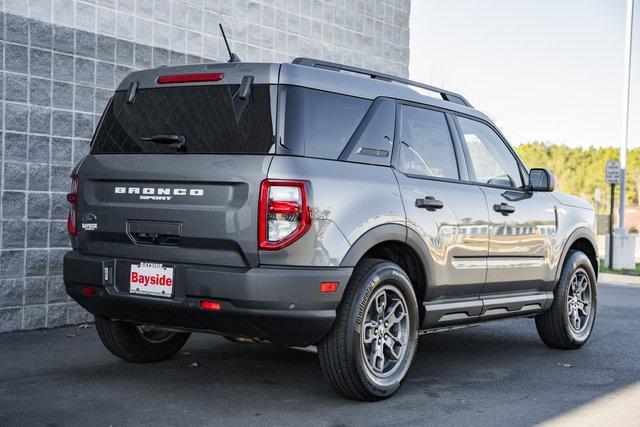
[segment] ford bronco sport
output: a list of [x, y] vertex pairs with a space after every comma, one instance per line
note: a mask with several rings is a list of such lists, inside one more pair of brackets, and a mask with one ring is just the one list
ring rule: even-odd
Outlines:
[[98, 335], [108, 350], [124, 360], [143, 363], [168, 359], [184, 345], [192, 331], [219, 334], [235, 340], [256, 340], [290, 347], [316, 345], [323, 374], [340, 394], [357, 400], [378, 400], [394, 394], [409, 371], [420, 334], [518, 316], [533, 318], [542, 341], [552, 348], [576, 349], [590, 337], [596, 313], [596, 283], [598, 268], [592, 207], [582, 200], [554, 190], [554, 177], [544, 169], [527, 170], [493, 122], [456, 93], [385, 74], [318, 60], [299, 58], [290, 63], [219, 63], [158, 68], [130, 73], [120, 84], [101, 118], [88, 155], [73, 170], [68, 227], [73, 249], [64, 256], [64, 278], [68, 294], [95, 316]]

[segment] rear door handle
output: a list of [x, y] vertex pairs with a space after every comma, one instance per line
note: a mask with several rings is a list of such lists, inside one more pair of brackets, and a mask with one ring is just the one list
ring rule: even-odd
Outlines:
[[494, 207], [494, 211], [498, 212], [505, 216], [515, 212], [516, 208], [515, 207], [503, 202], [503, 203], [498, 204], [494, 204], [493, 209]]
[[433, 211], [437, 209], [440, 209], [444, 207], [444, 203], [442, 201], [438, 200], [431, 196], [428, 196], [422, 199], [417, 199], [415, 202], [416, 207], [425, 209], [429, 211]]

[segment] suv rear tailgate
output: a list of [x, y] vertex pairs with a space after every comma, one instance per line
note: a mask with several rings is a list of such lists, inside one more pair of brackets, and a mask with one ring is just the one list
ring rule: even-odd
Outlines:
[[85, 159], [78, 170], [80, 176], [79, 193], [79, 228], [77, 248], [86, 254], [180, 263], [190, 263], [238, 267], [250, 267], [258, 264], [257, 240], [257, 214], [260, 184], [266, 176], [272, 155], [142, 154], [92, 154]]

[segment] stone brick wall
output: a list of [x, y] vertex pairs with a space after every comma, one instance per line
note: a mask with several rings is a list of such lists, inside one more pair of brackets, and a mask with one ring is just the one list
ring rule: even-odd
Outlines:
[[408, 74], [410, 0], [106, 0], [0, 0], [0, 72], [2, 161], [0, 167], [0, 331], [53, 327], [90, 320], [88, 314], [66, 296], [62, 279], [62, 256], [68, 248], [66, 229], [67, 206], [65, 198], [72, 166], [87, 153], [94, 127], [115, 86], [132, 69], [226, 59], [226, 51], [217, 29], [218, 21], [223, 24], [235, 52], [245, 61], [288, 61], [297, 56], [316, 57], [379, 70], [404, 76]]

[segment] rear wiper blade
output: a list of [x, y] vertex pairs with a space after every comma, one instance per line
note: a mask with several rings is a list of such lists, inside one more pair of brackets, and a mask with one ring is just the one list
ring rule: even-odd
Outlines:
[[140, 139], [143, 141], [147, 141], [164, 144], [169, 144], [171, 148], [175, 148], [178, 150], [186, 150], [186, 138], [182, 135], [174, 135], [168, 134], [166, 135], [156, 135], [149, 137], [141, 137]]
[[249, 75], [245, 75], [242, 80], [240, 87], [238, 91], [238, 96], [241, 100], [245, 100], [251, 96], [251, 92], [252, 86], [254, 80], [253, 76]]
[[231, 94], [231, 86], [229, 86], [236, 122], [238, 124], [243, 115], [251, 100], [252, 87], [254, 79], [250, 74], [243, 76], [241, 84], [235, 92]]

